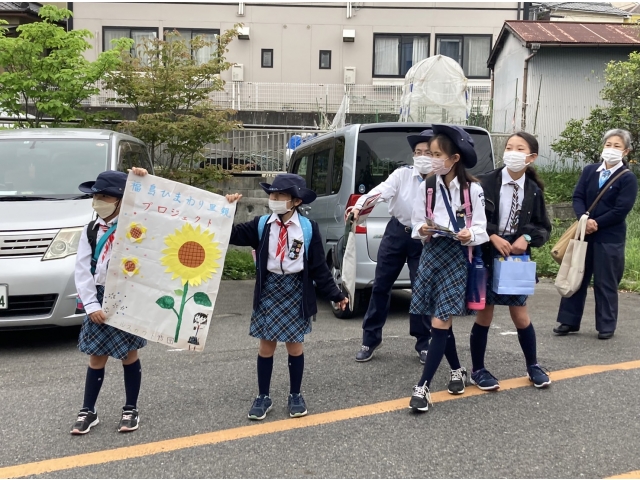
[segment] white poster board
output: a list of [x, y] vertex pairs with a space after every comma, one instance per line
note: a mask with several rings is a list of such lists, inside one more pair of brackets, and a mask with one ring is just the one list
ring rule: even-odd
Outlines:
[[229, 204], [225, 197], [182, 184], [150, 175], [140, 176], [129, 174], [125, 196], [122, 201], [105, 290], [103, 309], [110, 325], [152, 341], [178, 348], [199, 351], [204, 349], [213, 310], [217, 296], [235, 213], [235, 204]]

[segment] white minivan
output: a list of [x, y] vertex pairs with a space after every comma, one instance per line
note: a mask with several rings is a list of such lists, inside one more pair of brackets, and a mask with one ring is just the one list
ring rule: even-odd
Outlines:
[[84, 313], [79, 303], [74, 280], [74, 270], [77, 248], [83, 227], [94, 218], [91, 198], [78, 192], [78, 184], [94, 179], [104, 170], [122, 170], [137, 166], [153, 171], [145, 144], [134, 137], [107, 130], [81, 129], [49, 129], [0, 130], [0, 330], [78, 325], [82, 323]]

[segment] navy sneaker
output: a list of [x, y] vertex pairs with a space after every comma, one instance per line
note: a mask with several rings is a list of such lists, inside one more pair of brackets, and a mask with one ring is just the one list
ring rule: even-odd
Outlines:
[[427, 412], [430, 404], [432, 404], [429, 390], [426, 383], [422, 386], [418, 385], [414, 385], [409, 407], [415, 412]]
[[382, 341], [378, 345], [370, 347], [371, 346], [362, 345], [360, 349], [356, 355], [356, 362], [366, 362], [370, 360], [373, 356], [375, 350], [379, 348], [382, 344]]
[[289, 414], [291, 418], [300, 417], [307, 415], [307, 411], [306, 404], [303, 397], [300, 393], [298, 393], [289, 395], [288, 404]]
[[448, 392], [453, 395], [459, 395], [464, 393], [465, 389], [465, 385], [467, 378], [467, 373], [466, 368], [462, 367], [458, 369], [450, 371], [450, 379], [448, 385]]
[[472, 372], [470, 382], [472, 385], [476, 385], [480, 390], [486, 391], [490, 391], [497, 390], [500, 388], [498, 380], [485, 368], [483, 368], [477, 371]]
[[247, 417], [252, 420], [263, 420], [272, 407], [272, 401], [268, 395], [261, 394], [257, 396], [253, 403], [252, 407]]
[[544, 388], [550, 385], [551, 382], [547, 370], [542, 367], [538, 364], [527, 367], [527, 371], [529, 380], [533, 383], [534, 387], [539, 388]]
[[421, 364], [423, 365], [426, 363], [427, 351], [428, 350], [423, 350], [417, 353]]

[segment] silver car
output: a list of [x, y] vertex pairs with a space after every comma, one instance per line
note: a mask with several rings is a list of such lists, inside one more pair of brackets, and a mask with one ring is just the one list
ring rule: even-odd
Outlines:
[[141, 166], [153, 172], [144, 143], [134, 137], [106, 130], [74, 129], [24, 129], [0, 131], [0, 330], [74, 325], [81, 324], [84, 314], [77, 295], [74, 279], [75, 256], [83, 227], [94, 218], [91, 199], [78, 191], [78, 184], [95, 178], [100, 173], [108, 169], [125, 171], [132, 166]]
[[[421, 132], [431, 125], [424, 123], [379, 123], [351, 125], [304, 143], [293, 152], [288, 171], [305, 177], [308, 186], [319, 195], [313, 203], [302, 207], [301, 213], [318, 222], [325, 249], [327, 262], [338, 284], [341, 280], [337, 246], [344, 234], [345, 225], [344, 214], [347, 207], [354, 205], [359, 197], [387, 179], [388, 175], [400, 166], [413, 164], [413, 154], [406, 138], [409, 135]], [[351, 318], [356, 312], [367, 307], [374, 279], [379, 245], [390, 217], [387, 203], [380, 203], [374, 209], [364, 224], [356, 228], [357, 266], [355, 304], [345, 311], [333, 308], [334, 315], [340, 318]], [[479, 162], [471, 171], [475, 174], [484, 173], [494, 169], [494, 158], [490, 133], [486, 130], [478, 127], [464, 126], [465, 130], [473, 137]], [[408, 268], [406, 264], [393, 288], [401, 289], [411, 288]]]

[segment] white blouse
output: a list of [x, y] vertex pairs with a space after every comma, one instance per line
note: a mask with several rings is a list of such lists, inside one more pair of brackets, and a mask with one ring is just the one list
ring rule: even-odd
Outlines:
[[[303, 234], [298, 213], [294, 212], [290, 219], [286, 223], [291, 222], [287, 229], [287, 242], [284, 259], [276, 258], [280, 232], [280, 227], [275, 220], [280, 220], [277, 214], [272, 214], [267, 223], [271, 224], [269, 240], [269, 254], [267, 262], [267, 269], [271, 272], [279, 274], [291, 274], [301, 272], [304, 268], [304, 262], [303, 258], [304, 252], [304, 245]], [[294, 241], [298, 240], [299, 252], [296, 252], [298, 258], [292, 259], [289, 256]]]
[[[487, 224], [485, 210], [484, 191], [479, 183], [471, 183], [469, 193], [472, 206], [472, 218], [470, 230], [471, 234], [471, 241], [462, 245], [469, 246], [474, 246], [486, 243], [489, 239], [486, 229]], [[419, 230], [426, 222], [427, 215], [426, 208], [426, 181], [420, 185], [419, 195], [415, 197], [412, 215], [412, 238], [425, 240], [429, 237], [420, 235]], [[455, 231], [447, 211], [440, 187], [442, 185], [447, 190], [446, 186], [441, 176], [437, 175], [436, 179], [435, 196], [435, 205], [433, 211], [434, 222], [451, 230]], [[450, 204], [454, 214], [461, 207], [460, 196], [460, 185], [456, 177], [450, 183], [448, 190], [450, 195]]]

